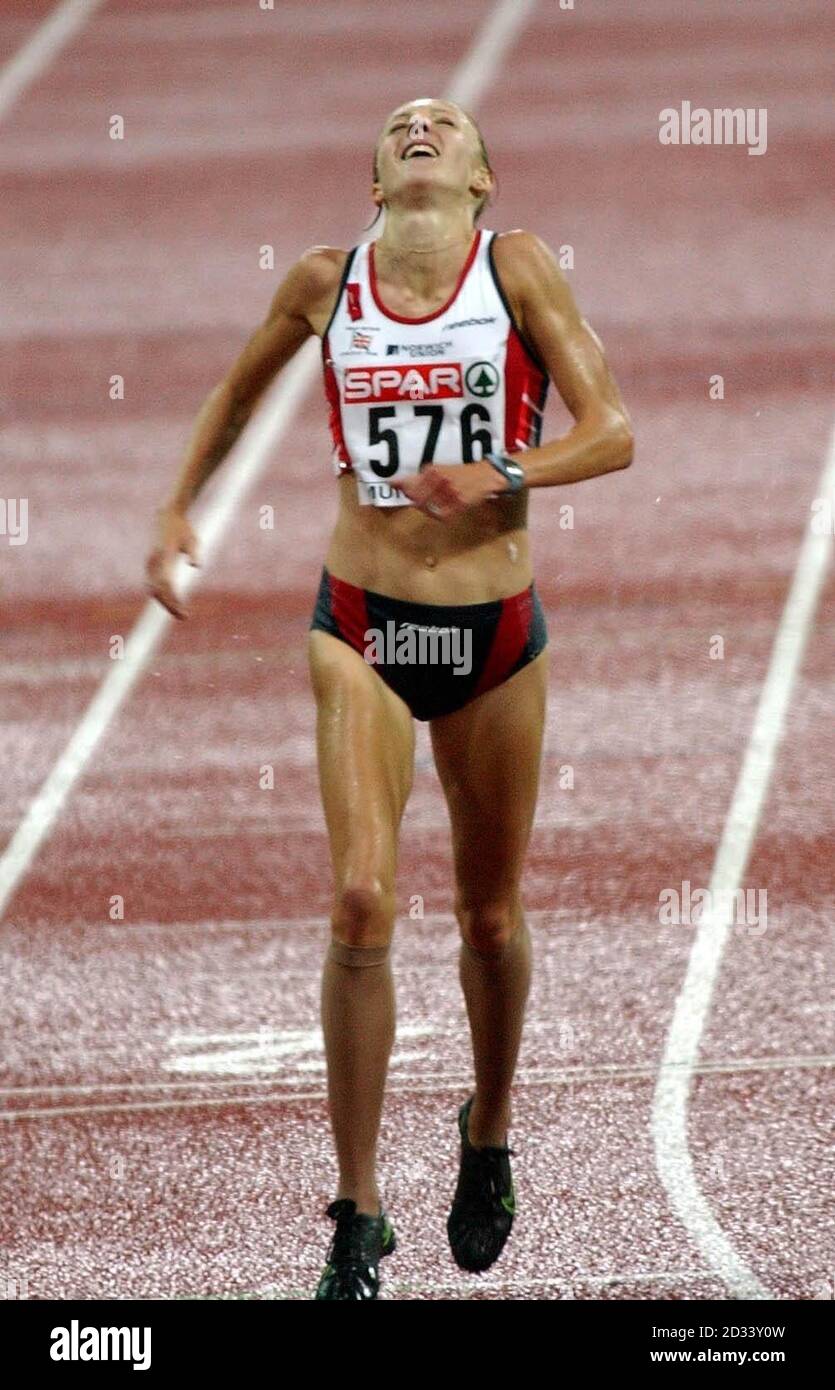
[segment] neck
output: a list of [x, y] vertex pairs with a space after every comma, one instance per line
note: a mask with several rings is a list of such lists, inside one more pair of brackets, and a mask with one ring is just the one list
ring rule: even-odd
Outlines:
[[425, 209], [408, 209], [389, 207], [386, 211], [384, 231], [375, 244], [375, 260], [379, 270], [386, 274], [394, 274], [409, 288], [419, 292], [427, 286], [456, 273], [462, 266], [473, 240], [474, 230], [471, 210], [467, 207], [455, 210], [431, 208]]

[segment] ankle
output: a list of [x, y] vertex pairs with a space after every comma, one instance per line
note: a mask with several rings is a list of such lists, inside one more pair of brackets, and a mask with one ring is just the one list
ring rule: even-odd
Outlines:
[[511, 1112], [509, 1104], [499, 1110], [491, 1112], [480, 1107], [478, 1099], [474, 1100], [469, 1113], [467, 1131], [469, 1143], [474, 1147], [505, 1147], [511, 1122]]
[[358, 1190], [352, 1190], [346, 1186], [340, 1185], [337, 1200], [346, 1198], [355, 1201], [357, 1214], [365, 1214], [377, 1217], [381, 1216], [382, 1208], [381, 1198], [378, 1193]]

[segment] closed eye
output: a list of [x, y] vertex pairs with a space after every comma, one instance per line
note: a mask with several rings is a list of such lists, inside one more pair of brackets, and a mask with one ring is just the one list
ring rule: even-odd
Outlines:
[[[411, 122], [402, 121], [390, 127], [389, 133], [395, 133], [400, 130], [406, 128]], [[447, 117], [440, 117], [436, 119], [435, 124], [447, 124], [454, 127], [456, 122], [452, 119]]]

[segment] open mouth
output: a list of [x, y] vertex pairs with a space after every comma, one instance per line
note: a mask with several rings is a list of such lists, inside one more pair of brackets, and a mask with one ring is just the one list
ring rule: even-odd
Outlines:
[[404, 161], [413, 158], [421, 157], [426, 158], [434, 158], [438, 156], [438, 151], [431, 145], [427, 142], [416, 142], [407, 146], [401, 158]]

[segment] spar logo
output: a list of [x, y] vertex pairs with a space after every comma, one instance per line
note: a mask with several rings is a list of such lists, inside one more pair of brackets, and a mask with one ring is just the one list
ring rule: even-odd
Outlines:
[[411, 365], [376, 367], [346, 367], [344, 379], [344, 400], [346, 404], [374, 401], [433, 400], [449, 399], [463, 396], [461, 363], [416, 363]]

